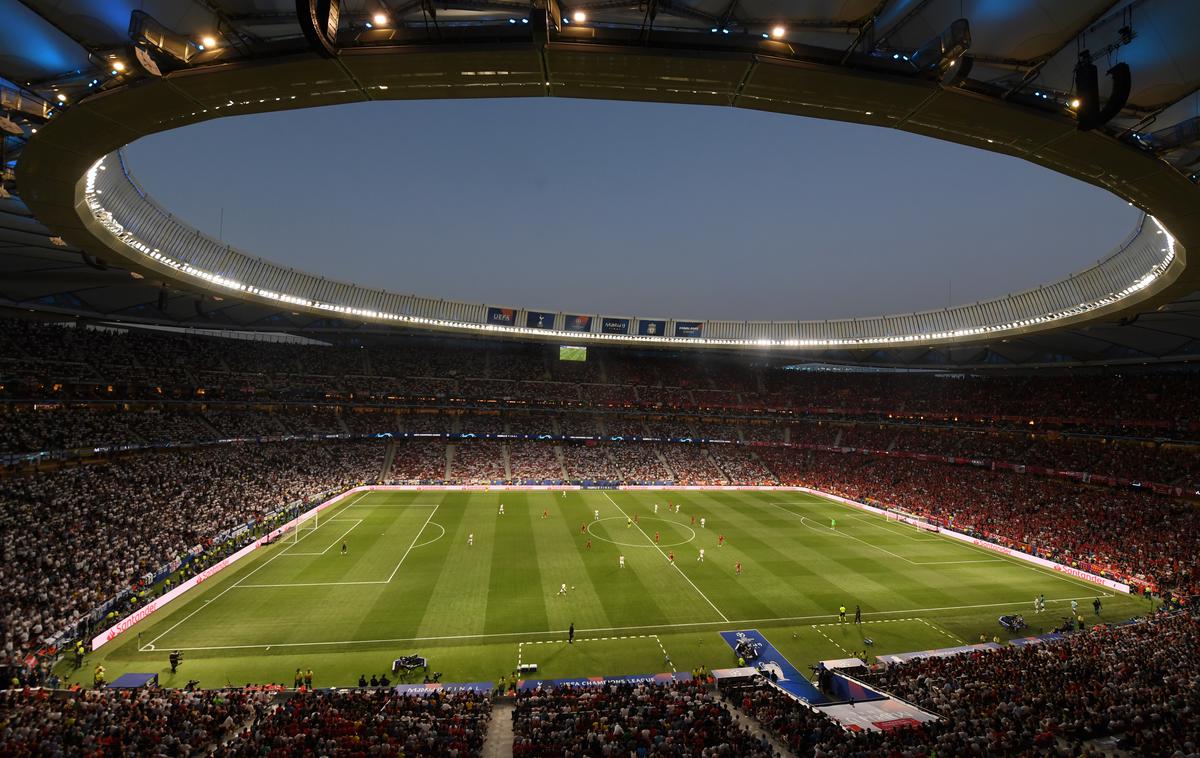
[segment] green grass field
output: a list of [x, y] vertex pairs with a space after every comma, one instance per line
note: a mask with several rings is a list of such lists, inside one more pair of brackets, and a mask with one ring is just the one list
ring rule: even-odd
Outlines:
[[[1092, 618], [1091, 598], [1101, 596], [1109, 622], [1146, 612], [1146, 601], [1112, 594], [1102, 588], [807, 494], [782, 492], [582, 491], [558, 492], [378, 492], [358, 494], [323, 512], [318, 526], [252, 554], [93, 654], [75, 676], [88, 682], [94, 665], [104, 663], [110, 679], [128, 672], [159, 672], [162, 685], [179, 686], [194, 678], [206, 687], [290, 681], [296, 667], [313, 668], [316, 686], [353, 685], [360, 674], [382, 673], [401, 654], [420, 653], [446, 681], [489, 681], [514, 670], [519, 661], [539, 664], [538, 678], [643, 673], [734, 665], [733, 655], [717, 632], [756, 627], [799, 667], [865, 648], [863, 637], [874, 639], [873, 654], [943, 647], [1004, 633], [996, 619], [1007, 611], [1024, 613], [1034, 634], [1057, 625], [1074, 597]], [[840, 604], [862, 607], [865, 625], [838, 624], [836, 613]], [[172, 648], [184, 651], [184, 665], [172, 676], [166, 660]], [[1050, 612], [1034, 617], [1031, 599], [1044, 592]], [[564, 644], [569, 624], [576, 625], [577, 644]], [[681, 503], [681, 513], [667, 513], [666, 502]]]

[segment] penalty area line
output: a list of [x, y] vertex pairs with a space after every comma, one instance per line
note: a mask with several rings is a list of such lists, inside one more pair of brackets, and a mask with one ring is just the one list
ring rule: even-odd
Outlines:
[[[200, 606], [150, 641], [149, 646], [152, 651], [155, 644], [165, 636], [195, 615], [206, 608], [229, 591], [236, 588], [253, 575], [287, 553], [285, 548], [249, 572], [235, 583], [223, 590], [217, 596], [205, 600]], [[360, 493], [360, 494], [338, 512], [343, 512], [368, 493]], [[139, 650], [144, 651], [146, 647]], [[268, 547], [264, 543], [263, 547]]]

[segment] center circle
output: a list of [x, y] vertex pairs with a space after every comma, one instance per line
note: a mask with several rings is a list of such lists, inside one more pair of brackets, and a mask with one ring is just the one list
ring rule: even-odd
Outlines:
[[[600, 535], [593, 531], [593, 526], [604, 521], [621, 520], [625, 517], [614, 516], [599, 519], [588, 524], [587, 529], [589, 534], [600, 540], [621, 546], [636, 548], [652, 548], [657, 546], [651, 541], [646, 543], [635, 543], [623, 542]], [[658, 548], [668, 548], [686, 544], [694, 540], [696, 536], [695, 530], [686, 525], [660, 518], [648, 518], [639, 520], [632, 529], [644, 522], [652, 521], [664, 523], [691, 532], [691, 537], [677, 542], [657, 544]]]

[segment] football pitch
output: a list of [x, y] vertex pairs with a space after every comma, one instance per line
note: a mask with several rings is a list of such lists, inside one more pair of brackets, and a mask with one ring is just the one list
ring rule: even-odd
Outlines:
[[[228, 568], [93, 654], [74, 679], [88, 683], [95, 664], [105, 665], [110, 680], [126, 672], [158, 672], [161, 685], [180, 686], [194, 678], [204, 687], [291, 681], [296, 668], [314, 669], [316, 687], [348, 685], [390, 670], [392, 660], [407, 653], [425, 656], [444, 682], [494, 680], [524, 664], [538, 664], [537, 678], [619, 675], [733, 666], [736, 658], [718, 633], [756, 628], [801, 670], [823, 659], [944, 647], [1006, 635], [996, 620], [1004, 613], [1023, 613], [1033, 634], [1049, 630], [1063, 621], [1074, 598], [1087, 619], [1096, 620], [1091, 601], [1101, 597], [1105, 622], [1148, 611], [1147, 602], [808, 494], [792, 492], [672, 491], [466, 492], [372, 491], [350, 496], [322, 512], [316, 528], [304, 528]], [[837, 609], [861, 606], [864, 624], [839, 623]], [[178, 673], [171, 675], [166, 656], [177, 648], [185, 655]], [[1032, 600], [1044, 593], [1049, 612], [1034, 616]], [[576, 643], [565, 640], [573, 623]]]

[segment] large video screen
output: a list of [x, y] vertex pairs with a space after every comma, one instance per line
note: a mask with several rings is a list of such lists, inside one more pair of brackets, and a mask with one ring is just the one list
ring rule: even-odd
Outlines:
[[582, 362], [587, 360], [587, 346], [573, 346], [561, 345], [559, 357], [563, 361], [577, 361]]

